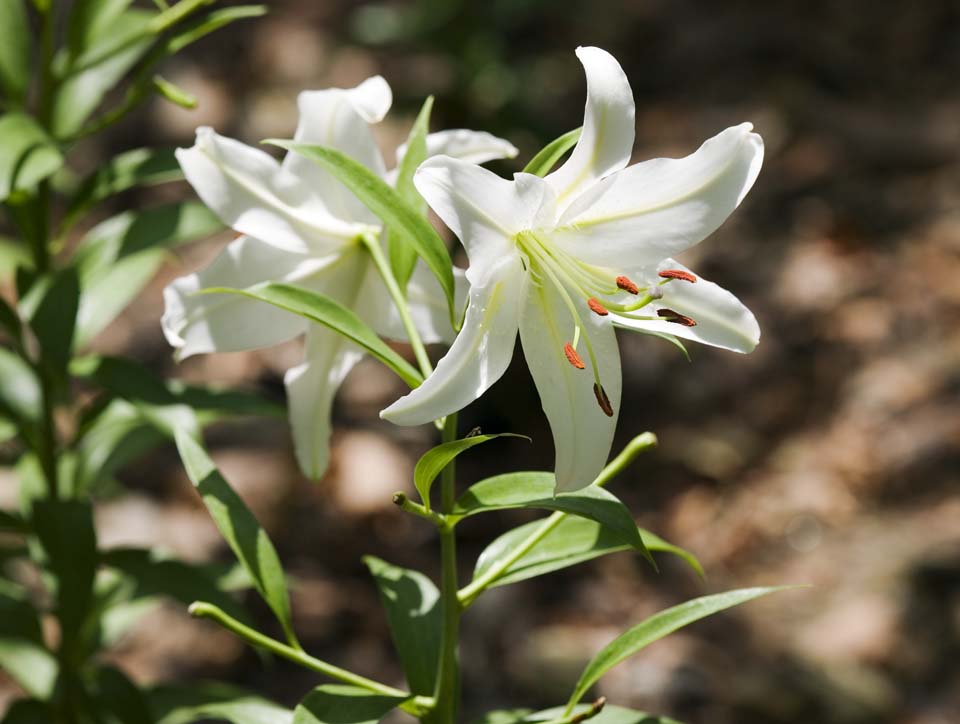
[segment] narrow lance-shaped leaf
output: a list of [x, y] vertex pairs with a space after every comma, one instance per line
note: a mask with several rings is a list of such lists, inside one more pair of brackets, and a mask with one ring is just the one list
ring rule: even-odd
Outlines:
[[41, 413], [41, 388], [34, 372], [19, 356], [0, 346], [0, 414], [7, 415], [18, 421], [37, 421]]
[[529, 440], [526, 436], [509, 433], [475, 435], [441, 444], [431, 449], [421, 456], [416, 464], [414, 472], [414, 483], [427, 509], [431, 509], [430, 500], [430, 491], [434, 481], [444, 468], [463, 452], [475, 446], [500, 437], [517, 437]]
[[189, 477], [197, 489], [220, 532], [251, 577], [258, 591], [274, 613], [291, 643], [296, 641], [291, 618], [289, 598], [283, 570], [275, 549], [266, 533], [241, 499], [222, 476], [209, 456], [196, 440], [180, 428], [175, 431], [176, 445]]
[[173, 149], [161, 148], [140, 148], [124, 152], [117, 155], [84, 179], [70, 201], [65, 215], [64, 226], [68, 227], [85, 210], [108, 197], [137, 186], [148, 186], [181, 179], [183, 175], [174, 155]]
[[293, 724], [376, 724], [388, 713], [400, 705], [406, 698], [373, 693], [364, 689], [352, 686], [331, 684], [317, 687], [300, 702], [294, 713]]
[[[682, 724], [672, 718], [653, 715], [645, 712], [612, 705], [605, 705], [599, 713], [585, 719], [593, 724]], [[565, 707], [557, 707], [527, 715], [520, 720], [523, 724], [532, 724], [536, 722], [546, 722], [571, 721], [570, 717], [587, 716], [593, 708], [593, 705], [583, 704], [576, 707], [565, 717]]]
[[[433, 104], [433, 96], [429, 96], [425, 101], [408, 136], [405, 153], [398, 166], [395, 187], [400, 196], [414, 209], [425, 216], [427, 211], [426, 203], [417, 191], [413, 183], [413, 176], [418, 166], [426, 159], [427, 153], [426, 137], [429, 129], [429, 122]], [[414, 269], [417, 258], [416, 249], [408, 243], [402, 234], [393, 233], [387, 228], [387, 246], [390, 265], [401, 289], [405, 289]]]
[[[634, 549], [615, 534], [595, 521], [574, 516], [567, 516], [554, 528], [521, 557], [506, 568], [491, 585], [498, 586], [515, 583], [569, 567], [605, 555]], [[479, 556], [473, 575], [474, 580], [479, 578], [512, 554], [515, 550], [544, 524], [545, 520], [538, 520], [520, 526], [505, 533], [493, 541]], [[639, 529], [642, 540], [649, 551], [676, 555], [686, 562], [698, 575], [703, 576], [703, 571], [697, 559], [691, 553], [668, 542], [648, 531]]]
[[29, 190], [58, 170], [63, 164], [63, 156], [54, 142], [38, 124], [26, 114], [15, 112], [0, 116], [0, 202], [5, 200], [16, 190]]
[[441, 614], [439, 606], [439, 592], [434, 584], [422, 573], [398, 567], [368, 555], [364, 561], [376, 581], [387, 615], [393, 640], [411, 691], [415, 694], [432, 695], [439, 663], [441, 631]]
[[393, 233], [401, 234], [425, 262], [438, 280], [446, 298], [451, 322], [456, 329], [459, 322], [459, 311], [455, 305], [452, 263], [444, 242], [426, 218], [408, 204], [399, 193], [370, 170], [345, 154], [332, 148], [281, 140], [271, 140], [267, 142], [298, 153], [320, 165], [350, 189], [354, 195], [387, 225]]
[[42, 699], [51, 696], [57, 675], [57, 664], [55, 656], [45, 647], [39, 619], [36, 612], [23, 594], [13, 588], [13, 584], [0, 584], [0, 669], [4, 670], [30, 695]]
[[268, 283], [246, 289], [216, 288], [203, 289], [201, 293], [220, 293], [237, 294], [268, 303], [291, 312], [328, 327], [350, 339], [393, 370], [411, 387], [416, 387], [423, 381], [416, 369], [378, 337], [375, 332], [354, 313], [334, 300], [321, 294], [289, 284], [279, 283]]
[[57, 272], [50, 280], [50, 284], [38, 290], [42, 294], [35, 309], [30, 315], [30, 325], [39, 343], [44, 364], [49, 373], [59, 378], [65, 374], [72, 350], [80, 293], [77, 269], [73, 267], [67, 267]]
[[583, 696], [607, 671], [652, 643], [689, 624], [721, 611], [774, 592], [785, 590], [790, 587], [760, 587], [735, 590], [694, 599], [660, 612], [640, 623], [619, 636], [600, 651], [586, 666], [568, 703], [568, 710], [578, 703]]
[[159, 724], [190, 724], [201, 721], [222, 720], [237, 724], [292, 724], [293, 712], [254, 694], [226, 684], [208, 683], [194, 683], [189, 686], [161, 686], [146, 694], [152, 717], [150, 721]]
[[32, 525], [47, 557], [47, 565], [55, 575], [57, 583], [56, 602], [57, 613], [66, 650], [75, 655], [81, 629], [89, 613], [93, 597], [93, 586], [98, 560], [96, 536], [91, 505], [88, 501], [43, 499], [34, 501], [32, 513]]
[[0, 0], [0, 92], [16, 105], [22, 103], [31, 79], [31, 42], [33, 35], [31, 31], [26, 10], [26, 0]]
[[590, 486], [573, 492], [554, 495], [555, 478], [552, 473], [540, 472], [520, 472], [500, 475], [480, 481], [472, 486], [457, 500], [451, 513], [455, 520], [480, 513], [515, 508], [528, 508], [558, 511], [594, 520], [607, 528], [622, 541], [638, 551], [656, 568], [655, 560], [645, 546], [630, 511], [611, 493], [596, 486]]
[[535, 155], [522, 171], [542, 177], [547, 175], [565, 153], [575, 146], [581, 134], [582, 128], [578, 128], [564, 134], [550, 142]]

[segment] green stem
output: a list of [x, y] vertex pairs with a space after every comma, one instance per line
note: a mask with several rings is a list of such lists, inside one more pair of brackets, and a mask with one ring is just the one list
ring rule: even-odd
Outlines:
[[344, 683], [355, 686], [374, 693], [394, 697], [408, 697], [408, 700], [400, 704], [400, 708], [416, 716], [422, 716], [432, 708], [434, 702], [428, 697], [413, 697], [407, 692], [372, 680], [311, 656], [302, 650], [286, 645], [251, 628], [238, 621], [213, 604], [198, 601], [190, 605], [189, 612], [192, 616], [211, 620], [256, 647], [260, 648], [287, 659], [303, 667]]
[[412, 318], [406, 298], [397, 281], [390, 267], [389, 262], [380, 245], [378, 238], [372, 234], [365, 233], [359, 237], [366, 248], [385, 283], [397, 310], [424, 378], [428, 377], [432, 371], [432, 366], [418, 331]]
[[[474, 580], [458, 592], [458, 600], [463, 609], [469, 607], [481, 593], [494, 583], [515, 563], [519, 560], [566, 518], [568, 514], [560, 512], [555, 512], [545, 519], [543, 523], [506, 556], [493, 566], [482, 576]], [[645, 432], [633, 438], [615, 458], [609, 462], [591, 485], [602, 487], [623, 470], [640, 453], [656, 445], [657, 439], [653, 433]]]
[[[437, 724], [453, 724], [457, 715], [459, 694], [459, 672], [458, 655], [459, 623], [462, 610], [458, 596], [458, 580], [455, 531], [452, 525], [444, 525], [440, 529], [441, 563], [441, 602], [442, 618], [441, 651], [435, 694]], [[455, 463], [451, 461], [441, 473], [441, 512], [447, 515], [453, 508], [456, 494], [455, 483]], [[443, 443], [455, 440], [457, 435], [457, 414], [453, 413], [445, 419], [442, 434]]]
[[404, 492], [396, 492], [393, 497], [393, 501], [400, 509], [430, 521], [439, 527], [444, 527], [447, 523], [446, 517], [434, 511], [428, 509], [423, 505], [409, 499], [409, 498]]

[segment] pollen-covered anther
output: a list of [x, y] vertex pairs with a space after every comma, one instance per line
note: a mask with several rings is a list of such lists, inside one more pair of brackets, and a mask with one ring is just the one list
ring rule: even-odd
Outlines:
[[615, 279], [617, 287], [631, 294], [635, 295], [639, 294], [639, 287], [631, 280], [627, 277], [622, 275]]
[[584, 369], [585, 367], [584, 363], [576, 351], [570, 343], [565, 343], [563, 350], [565, 355], [570, 364], [577, 369]]
[[666, 320], [666, 321], [676, 323], [688, 327], [693, 327], [697, 325], [697, 322], [692, 318], [667, 308], [663, 308], [656, 311], [658, 315]]
[[670, 279], [675, 279], [694, 283], [697, 281], [697, 277], [688, 271], [676, 269], [667, 269], [659, 272], [658, 274], [661, 278]]
[[587, 304], [591, 311], [600, 316], [607, 316], [609, 312], [596, 298], [592, 297], [587, 300]]
[[593, 388], [594, 393], [599, 406], [606, 416], [613, 417], [614, 411], [609, 399], [603, 387], [599, 383], [594, 383]]

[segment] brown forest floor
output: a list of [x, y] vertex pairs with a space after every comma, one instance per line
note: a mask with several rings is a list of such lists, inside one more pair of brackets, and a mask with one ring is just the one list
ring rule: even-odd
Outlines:
[[[200, 97], [200, 110], [190, 113], [157, 103], [115, 131], [109, 151], [150, 143], [189, 145], [195, 125], [209, 124], [248, 142], [293, 131], [297, 90], [351, 84], [379, 71], [394, 85], [397, 109], [381, 130], [385, 149], [402, 139], [423, 93], [436, 93], [435, 127], [469, 125], [508, 136], [529, 156], [543, 141], [580, 124], [583, 78], [572, 51], [578, 44], [600, 44], [621, 59], [637, 96], [637, 158], [685, 154], [725, 126], [751, 119], [768, 144], [764, 171], [744, 205], [718, 233], [687, 256], [690, 265], [739, 295], [760, 318], [764, 341], [749, 358], [699, 347], [688, 364], [668, 345], [640, 336], [622, 336], [625, 385], [620, 441], [650, 428], [662, 446], [637, 462], [614, 488], [648, 528], [698, 554], [709, 575], [704, 583], [670, 560], [658, 576], [626, 553], [490, 593], [466, 616], [464, 646], [466, 720], [489, 707], [550, 706], [563, 699], [584, 661], [618, 631], [657, 609], [701, 593], [757, 584], [812, 583], [814, 588], [764, 600], [671, 637], [615, 670], [598, 689], [613, 702], [671, 715], [690, 724], [943, 724], [960, 721], [960, 90], [960, 6], [955, 2], [618, 2], [434, 2], [380, 4], [279, 0], [268, 18], [216, 35], [169, 69], [169, 77]], [[318, 655], [389, 681], [401, 680], [376, 596], [359, 556], [369, 553], [436, 573], [436, 546], [430, 530], [394, 511], [389, 494], [406, 486], [414, 459], [432, 442], [429, 429], [398, 429], [379, 422], [376, 412], [401, 391], [389, 374], [368, 361], [352, 374], [339, 396], [333, 468], [319, 485], [302, 480], [294, 470], [285, 422], [256, 420], [217, 428], [209, 438], [219, 464], [264, 521], [296, 580], [294, 607], [303, 638]], [[114, 654], [140, 681], [225, 676], [291, 704], [315, 683], [313, 677], [278, 662], [266, 662], [171, 604], [150, 617]], [[161, 544], [196, 559], [227, 557], [169, 446], [122, 476], [130, 492], [100, 507], [102, 541]], [[297, 346], [173, 362], [159, 330], [162, 286], [210, 258], [228, 237], [189, 248], [97, 343], [99, 350], [129, 353], [172, 375], [254, 388], [282, 400], [281, 374], [297, 360]], [[462, 426], [530, 433], [535, 444], [504, 442], [491, 456], [468, 454], [460, 468], [466, 481], [506, 469], [549, 466], [553, 450], [534, 389], [520, 358], [489, 396], [466, 412]], [[525, 515], [490, 516], [463, 526], [464, 575], [486, 542]], [[89, 147], [91, 167], [108, 148]]]

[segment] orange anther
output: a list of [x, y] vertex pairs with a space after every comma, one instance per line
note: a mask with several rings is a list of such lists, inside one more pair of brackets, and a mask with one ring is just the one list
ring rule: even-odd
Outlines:
[[610, 312], [595, 298], [592, 297], [587, 300], [588, 307], [595, 313], [600, 316], [607, 316]]
[[656, 311], [658, 315], [667, 321], [679, 324], [683, 326], [692, 327], [697, 325], [697, 322], [692, 318], [667, 308], [663, 308]]
[[570, 343], [566, 343], [563, 348], [565, 356], [571, 365], [578, 369], [584, 369], [585, 367], [584, 363], [576, 351]]
[[619, 288], [631, 294], [636, 295], [639, 293], [639, 289], [635, 283], [626, 276], [621, 275], [616, 278], [616, 283]]
[[697, 282], [697, 278], [691, 273], [685, 270], [673, 269], [668, 269], [659, 272], [658, 275], [663, 278], [670, 279], [676, 279], [693, 283]]

